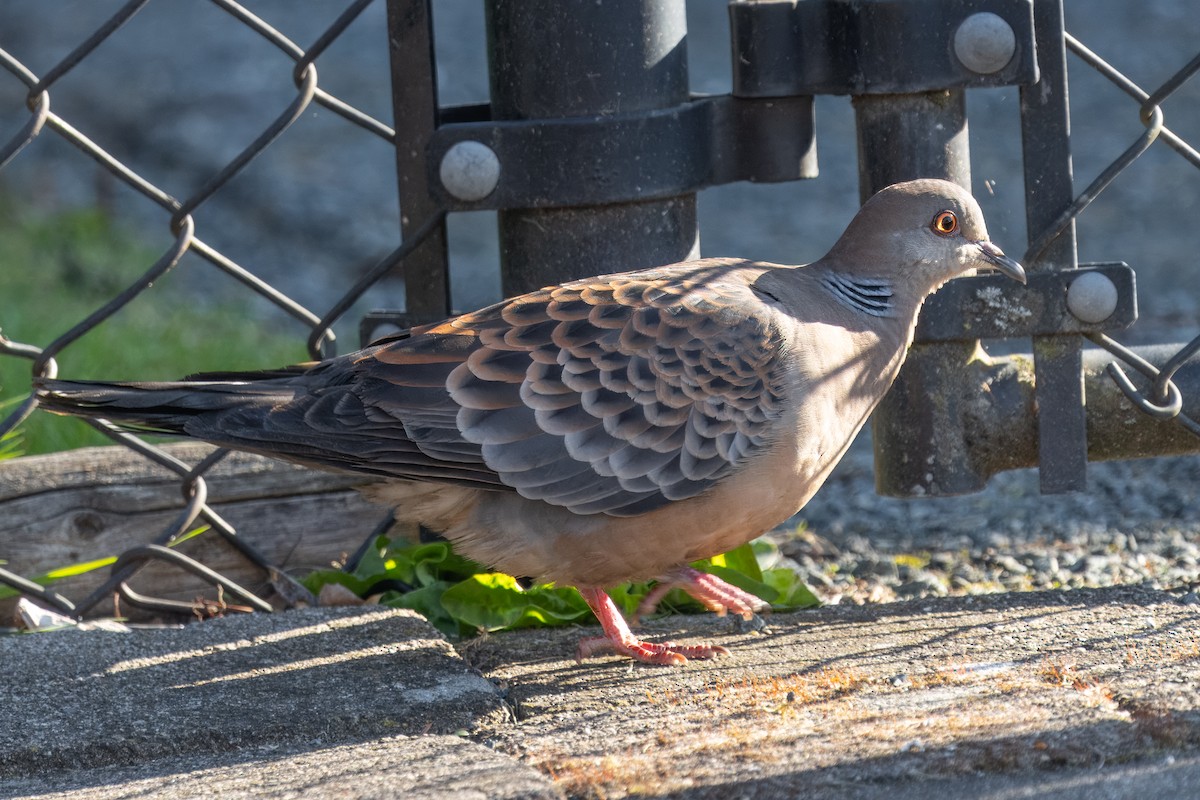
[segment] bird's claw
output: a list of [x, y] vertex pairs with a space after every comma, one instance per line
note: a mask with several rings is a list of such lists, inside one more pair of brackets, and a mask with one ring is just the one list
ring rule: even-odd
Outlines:
[[615, 652], [645, 663], [667, 666], [678, 666], [686, 663], [690, 659], [707, 659], [730, 654], [724, 646], [704, 644], [696, 645], [679, 645], [672, 643], [657, 643], [643, 641], [633, 634], [610, 597], [601, 589], [594, 587], [579, 587], [580, 593], [596, 615], [604, 631], [605, 636], [584, 638], [579, 643], [576, 656], [577, 662], [599, 652]]
[[754, 620], [756, 613], [769, 610], [769, 604], [756, 596], [726, 582], [714, 575], [688, 567], [680, 567], [661, 576], [658, 583], [645, 597], [639, 605], [634, 617], [635, 622], [641, 617], [652, 614], [663, 597], [674, 588], [682, 589], [707, 608], [721, 616], [732, 612], [747, 621]]

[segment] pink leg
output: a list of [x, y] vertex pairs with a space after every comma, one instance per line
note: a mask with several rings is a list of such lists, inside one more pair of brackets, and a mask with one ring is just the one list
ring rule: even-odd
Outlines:
[[731, 611], [749, 621], [756, 612], [765, 610], [770, 606], [765, 601], [710, 574], [701, 572], [691, 567], [678, 567], [659, 577], [657, 586], [649, 592], [638, 607], [635, 619], [652, 613], [665, 595], [674, 588], [680, 588], [711, 610], [722, 616]]
[[728, 654], [728, 649], [717, 645], [682, 646], [671, 643], [652, 643], [641, 640], [634, 636], [612, 600], [601, 588], [579, 587], [579, 591], [600, 622], [605, 635], [601, 637], [590, 637], [580, 640], [577, 651], [577, 661], [599, 652], [614, 651], [646, 663], [675, 666], [685, 664], [689, 658], [705, 659]]

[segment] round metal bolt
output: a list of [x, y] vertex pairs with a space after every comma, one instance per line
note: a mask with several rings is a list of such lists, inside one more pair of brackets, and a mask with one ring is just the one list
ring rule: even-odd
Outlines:
[[446, 190], [457, 199], [465, 201], [473, 201], [480, 200], [492, 193], [498, 184], [501, 170], [499, 159], [492, 149], [478, 141], [463, 141], [455, 144], [446, 152], [442, 159], [439, 170], [439, 177]]
[[959, 61], [971, 71], [982, 74], [990, 74], [1000, 71], [1010, 62], [1016, 50], [1016, 37], [1010, 25], [998, 15], [990, 12], [979, 12], [969, 16], [960, 25], [954, 35], [954, 52]]
[[1116, 309], [1118, 301], [1118, 292], [1113, 282], [1105, 275], [1095, 272], [1087, 272], [1073, 280], [1067, 291], [1067, 304], [1069, 312], [1080, 320], [1087, 323], [1099, 323], [1109, 318]]

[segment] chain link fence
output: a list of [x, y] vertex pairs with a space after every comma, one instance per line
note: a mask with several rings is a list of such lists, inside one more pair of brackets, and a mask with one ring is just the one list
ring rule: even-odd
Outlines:
[[[317, 61], [373, 1], [356, 0], [308, 47], [301, 46], [243, 6], [231, 0], [211, 0], [225, 16], [225, 25], [242, 27], [293, 61], [294, 98], [252, 142], [188, 196], [180, 198], [136, 172], [55, 111], [52, 101], [56, 85], [72, 71], [87, 70], [93, 53], [148, 4], [148, 0], [131, 0], [60, 61], [39, 75], [26, 66], [18, 53], [0, 50], [0, 66], [26, 89], [27, 116], [23, 125], [0, 145], [0, 170], [18, 158], [40, 136], [58, 137], [154, 205], [173, 242], [139, 277], [95, 312], [80, 321], [62, 320], [66, 332], [47, 344], [13, 341], [0, 334], [0, 356], [29, 360], [33, 376], [54, 377], [60, 353], [125, 307], [191, 253], [307, 327], [307, 349], [315, 359], [335, 352], [334, 326], [370, 288], [400, 267], [406, 255], [442, 226], [447, 210], [436, 208], [422, 220], [411, 220], [404, 241], [364, 272], [344, 294], [328, 308], [310, 309], [202, 238], [205, 207], [290, 127], [302, 125], [306, 110], [318, 105], [350, 125], [394, 147], [396, 135], [390, 126], [321, 88]], [[178, 476], [186, 501], [175, 520], [146, 544], [121, 554], [104, 584], [84, 598], [73, 600], [19, 575], [0, 568], [0, 581], [72, 616], [83, 616], [115, 592], [133, 602], [166, 611], [191, 613], [191, 605], [143, 597], [128, 585], [130, 578], [150, 560], [162, 560], [198, 576], [251, 608], [270, 610], [268, 601], [184, 554], [167, 547], [202, 520], [235, 549], [273, 576], [284, 595], [287, 578], [210, 507], [205, 473], [228, 453], [220, 449], [195, 464], [184, 463], [160, 448], [100, 421], [92, 423], [108, 436]], [[1143, 89], [1068, 33], [1064, 36], [1068, 51], [1131, 98], [1127, 111], [1145, 126], [1144, 133], [1094, 179], [1064, 212], [1033, 241], [1024, 259], [1034, 262], [1054, 238], [1084, 214], [1099, 194], [1151, 147], [1168, 147], [1181, 157], [1181, 164], [1200, 170], [1200, 152], [1165, 124], [1163, 104], [1200, 70], [1200, 54], [1150, 91]], [[1088, 338], [1150, 381], [1148, 388], [1137, 388], [1119, 364], [1108, 367], [1112, 378], [1131, 401], [1146, 414], [1170, 420], [1200, 437], [1200, 421], [1184, 412], [1185, 398], [1172, 378], [1200, 349], [1200, 334], [1157, 368], [1106, 334], [1091, 334]], [[11, 431], [38, 407], [32, 394], [0, 423], [0, 431]], [[380, 531], [391, 525], [390, 517], [380, 522]], [[387, 80], [382, 74], [366, 80]]]
[[[1146, 128], [1145, 132], [1085, 188], [1049, 231], [1032, 244], [1025, 258], [1036, 257], [1055, 235], [1084, 211], [1100, 193], [1139, 157], [1158, 141], [1169, 147], [1194, 168], [1200, 170], [1200, 152], [1166, 126], [1162, 104], [1200, 70], [1200, 53], [1151, 92], [1147, 92], [1069, 33], [1063, 32], [1068, 50], [1135, 101], [1139, 120]], [[1184, 398], [1172, 379], [1181, 367], [1200, 350], [1200, 334], [1176, 352], [1159, 370], [1106, 334], [1092, 334], [1088, 338], [1152, 381], [1152, 388], [1147, 392], [1136, 388], [1120, 365], [1109, 365], [1110, 375], [1130, 401], [1145, 413], [1160, 419], [1171, 419], [1200, 438], [1200, 422], [1182, 412]]]
[[[433, 216], [412, 236], [374, 266], [328, 310], [321, 314], [304, 306], [197, 236], [195, 214], [294, 123], [314, 103], [391, 144], [395, 134], [391, 127], [320, 88], [316, 60], [373, 0], [354, 1], [310, 47], [304, 49], [238, 3], [216, 0], [215, 5], [227, 13], [231, 24], [243, 25], [294, 60], [295, 98], [246, 148], [189, 196], [180, 199], [135, 172], [51, 109], [53, 86], [73, 69], [85, 68], [87, 58], [149, 1], [130, 1], [61, 61], [42, 75], [36, 75], [11, 53], [0, 50], [0, 65], [27, 87], [28, 121], [0, 150], [0, 168], [8, 164], [41, 134], [56, 134], [162, 210], [162, 220], [175, 241], [138, 279], [93, 313], [44, 346], [12, 341], [0, 334], [0, 353], [31, 360], [34, 376], [54, 377], [57, 373], [56, 355], [121, 310], [177, 265], [186, 252], [193, 253], [310, 328], [308, 348], [315, 359], [333, 351], [333, 325], [358, 297], [387, 273], [441, 220], [441, 213]], [[133, 603], [172, 612], [190, 612], [191, 606], [139, 596], [127, 582], [149, 559], [164, 560], [221, 588], [257, 610], [271, 610], [266, 601], [180, 552], [166, 548], [202, 519], [242, 554], [283, 581], [286, 574], [270, 566], [258, 552], [209, 506], [204, 473], [229, 452], [220, 449], [193, 465], [183, 463], [169, 453], [102, 421], [89, 422], [99, 430], [180, 477], [186, 503], [174, 522], [146, 545], [121, 554], [108, 580], [88, 597], [75, 602], [20, 576], [0, 569], [0, 581], [71, 615], [82, 616], [115, 591]], [[0, 425], [6, 433], [20, 424], [38, 405], [32, 394]]]

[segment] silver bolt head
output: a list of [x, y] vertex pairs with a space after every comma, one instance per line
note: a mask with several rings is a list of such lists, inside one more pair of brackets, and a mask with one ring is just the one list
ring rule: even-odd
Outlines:
[[1067, 307], [1071, 314], [1085, 323], [1099, 323], [1109, 318], [1116, 309], [1118, 301], [1118, 291], [1111, 279], [1101, 273], [1088, 272], [1081, 275], [1070, 283], [1067, 293]]
[[957, 58], [967, 69], [980, 74], [990, 74], [1000, 71], [1011, 61], [1016, 49], [1016, 37], [1012, 28], [1002, 17], [990, 12], [980, 12], [968, 16], [959, 26], [954, 35], [954, 51]]
[[439, 169], [439, 177], [445, 189], [454, 197], [463, 201], [475, 201], [483, 199], [493, 192], [499, 182], [501, 167], [496, 153], [488, 146], [480, 142], [468, 140], [459, 142], [450, 147], [443, 157]]

